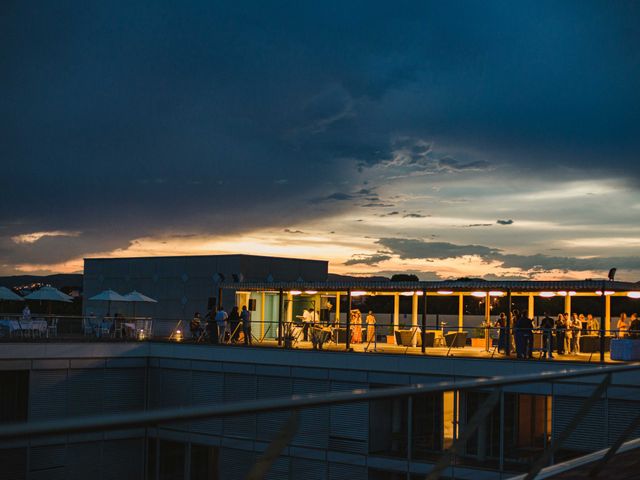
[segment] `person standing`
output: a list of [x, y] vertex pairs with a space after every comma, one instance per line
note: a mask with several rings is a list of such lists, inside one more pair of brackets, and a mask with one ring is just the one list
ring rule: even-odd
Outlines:
[[242, 323], [242, 327], [244, 338], [244, 345], [252, 345], [251, 324], [251, 313], [246, 306], [243, 306], [240, 316]]
[[515, 319], [514, 326], [515, 347], [516, 353], [516, 358], [524, 358], [524, 351], [525, 347], [524, 340], [524, 321], [523, 317], [518, 310], [513, 310], [513, 318]]
[[310, 330], [311, 316], [311, 312], [314, 310], [310, 308], [303, 310], [302, 320], [303, 324], [302, 329], [302, 333], [303, 341], [308, 341], [310, 338]]
[[622, 338], [626, 336], [629, 329], [629, 322], [628, 322], [626, 313], [622, 312], [624, 313], [621, 313], [616, 327], [618, 331], [617, 334], [618, 337]]
[[565, 318], [563, 314], [559, 314], [557, 318], [555, 323], [556, 333], [557, 353], [560, 355], [564, 355], [565, 351], [565, 339], [566, 327]]
[[506, 316], [503, 311], [498, 318], [495, 324], [495, 326], [499, 328], [499, 333], [497, 350], [499, 354], [502, 351], [506, 352], [506, 334], [505, 330], [506, 326]]
[[540, 326], [543, 332], [543, 346], [548, 358], [550, 359], [554, 358], [553, 355], [553, 334], [554, 322], [552, 318], [545, 313], [545, 315], [540, 324]]
[[583, 323], [584, 318], [583, 314], [578, 315], [574, 313], [574, 315], [571, 326], [572, 331], [571, 344], [571, 353], [576, 354], [580, 353], [580, 340]]
[[194, 316], [190, 323], [190, 330], [193, 341], [197, 341], [202, 333], [201, 321], [199, 312], [195, 312]]
[[215, 321], [217, 325], [218, 331], [219, 343], [225, 343], [226, 339], [226, 335], [228, 331], [228, 315], [223, 306], [220, 306], [215, 316]]
[[366, 316], [367, 332], [367, 341], [368, 343], [375, 342], [375, 331], [376, 319], [372, 311], [369, 311], [367, 317]]
[[351, 319], [351, 327], [352, 331], [351, 342], [355, 344], [356, 343], [362, 343], [362, 322], [361, 313], [359, 309], [353, 309]]
[[205, 317], [206, 321], [206, 329], [209, 339], [210, 343], [215, 344], [219, 344], [219, 334], [218, 327], [217, 323], [215, 319], [216, 315], [215, 310], [210, 311]]
[[639, 338], [640, 336], [640, 321], [637, 314], [633, 313], [631, 316], [629, 326], [628, 333], [630, 338]]
[[238, 341], [239, 337], [240, 314], [239, 311], [238, 306], [234, 306], [228, 317], [228, 321], [230, 332], [230, 343], [235, 343]]
[[587, 335], [597, 335], [599, 332], [599, 323], [598, 319], [594, 318], [592, 314], [588, 314], [586, 319], [587, 323]]
[[25, 305], [25, 306], [22, 312], [22, 321], [30, 321], [31, 319], [31, 312], [28, 305]]

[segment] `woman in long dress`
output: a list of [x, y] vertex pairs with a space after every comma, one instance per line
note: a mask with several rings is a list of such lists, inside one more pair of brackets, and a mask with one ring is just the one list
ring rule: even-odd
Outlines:
[[376, 319], [372, 311], [369, 311], [369, 312], [366, 318], [367, 330], [367, 341], [368, 343], [375, 342], [375, 329]]
[[629, 324], [626, 313], [620, 313], [620, 317], [617, 323], [618, 337], [622, 338], [627, 336], [629, 328]]
[[362, 323], [361, 312], [357, 309], [351, 310], [351, 319], [352, 339], [352, 343], [362, 343]]

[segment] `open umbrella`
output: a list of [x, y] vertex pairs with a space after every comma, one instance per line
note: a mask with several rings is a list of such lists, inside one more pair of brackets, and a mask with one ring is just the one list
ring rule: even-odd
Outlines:
[[24, 301], [23, 297], [14, 293], [13, 291], [5, 287], [0, 287], [0, 314], [3, 310], [2, 309], [2, 305], [3, 301], [7, 300], [8, 301]]
[[0, 301], [6, 300], [11, 301], [24, 301], [24, 298], [19, 295], [18, 295], [11, 290], [5, 287], [0, 287]]
[[135, 290], [123, 296], [128, 301], [133, 303], [133, 317], [136, 317], [135, 309], [137, 303], [157, 303], [157, 300], [153, 299]]
[[102, 292], [88, 299], [91, 301], [104, 301], [108, 302], [108, 307], [107, 316], [110, 316], [110, 308], [111, 302], [115, 301], [120, 302], [126, 302], [128, 301], [125, 297], [114, 291], [109, 289]]
[[26, 300], [53, 301], [56, 301], [70, 303], [73, 301], [73, 298], [60, 291], [53, 287], [45, 286], [23, 298]]
[[24, 297], [25, 300], [29, 300], [48, 301], [48, 314], [51, 314], [52, 310], [52, 302], [62, 302], [69, 303], [73, 302], [73, 298], [69, 296], [57, 289], [53, 287], [49, 286], [44, 286], [38, 290]]

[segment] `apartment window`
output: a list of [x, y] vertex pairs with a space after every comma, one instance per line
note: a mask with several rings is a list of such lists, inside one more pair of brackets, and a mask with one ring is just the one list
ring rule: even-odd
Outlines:
[[436, 452], [441, 452], [443, 439], [443, 393], [430, 394], [412, 397], [412, 456], [417, 459], [425, 459], [432, 458]]
[[[481, 424], [466, 445], [466, 454], [472, 456], [481, 461], [498, 460], [500, 453], [500, 436], [504, 434], [504, 455], [505, 461], [518, 464], [527, 463], [533, 458], [537, 458], [549, 443], [551, 436], [551, 412], [552, 404], [551, 397], [543, 395], [537, 395], [506, 393], [504, 397], [504, 431], [500, 432], [500, 407], [499, 402]], [[466, 397], [464, 417], [468, 423], [488, 394], [484, 392], [466, 392]]]
[[[391, 398], [393, 399], [375, 400], [370, 402], [369, 413], [369, 452], [372, 454], [397, 457], [406, 457], [407, 453], [408, 400], [405, 398]], [[388, 388], [388, 385], [376, 387], [372, 384], [372, 388]]]
[[23, 422], [27, 420], [28, 412], [28, 398], [29, 372], [25, 370], [17, 371], [0, 371], [0, 423], [4, 423]]
[[191, 465], [190, 472], [191, 480], [216, 480], [219, 478], [218, 473], [218, 448], [209, 446], [193, 444], [191, 446]]
[[184, 480], [185, 464], [185, 447], [184, 443], [162, 440], [160, 440], [159, 459], [159, 480]]

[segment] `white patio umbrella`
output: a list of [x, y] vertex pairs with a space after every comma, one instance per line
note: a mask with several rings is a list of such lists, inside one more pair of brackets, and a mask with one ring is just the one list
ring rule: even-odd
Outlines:
[[49, 286], [45, 286], [23, 298], [26, 300], [53, 301], [71, 303], [74, 299], [57, 289]]
[[11, 290], [5, 287], [0, 287], [0, 301], [8, 300], [9, 301], [24, 301], [24, 298], [19, 295], [18, 295]]
[[108, 289], [88, 299], [91, 301], [104, 301], [108, 302], [108, 307], [107, 316], [110, 316], [110, 306], [112, 301], [121, 302], [126, 302], [128, 301], [125, 297], [118, 293], [112, 290]]
[[149, 297], [135, 290], [123, 296], [125, 299], [133, 304], [133, 317], [136, 318], [136, 311], [135, 313], [137, 303], [157, 303], [157, 300]]
[[2, 306], [3, 301], [24, 301], [24, 298], [16, 294], [11, 290], [5, 287], [0, 287], [0, 313], [4, 312], [3, 311]]
[[49, 286], [44, 286], [38, 290], [24, 297], [25, 300], [29, 300], [48, 301], [48, 314], [52, 314], [52, 302], [62, 302], [69, 303], [73, 302], [73, 298], [69, 296], [57, 289], [53, 287]]

